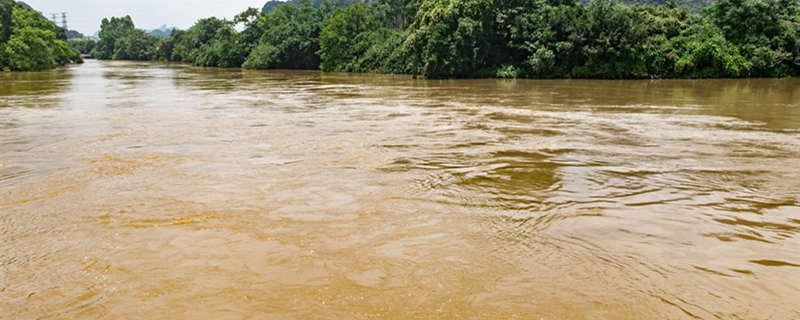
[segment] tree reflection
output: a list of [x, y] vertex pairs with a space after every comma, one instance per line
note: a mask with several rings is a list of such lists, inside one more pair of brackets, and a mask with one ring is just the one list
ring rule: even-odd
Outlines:
[[62, 94], [68, 91], [72, 88], [75, 75], [73, 67], [65, 67], [52, 70], [39, 72], [0, 72], [0, 108], [5, 107], [55, 107], [60, 105], [62, 101]]

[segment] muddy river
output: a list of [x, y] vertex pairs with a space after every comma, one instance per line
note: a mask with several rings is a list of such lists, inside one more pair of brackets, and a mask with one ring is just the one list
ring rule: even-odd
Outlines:
[[7, 319], [607, 319], [800, 319], [800, 79], [613, 81], [567, 80], [465, 80], [431, 81], [402, 76], [197, 68], [183, 65], [89, 60], [83, 65], [36, 73], [0, 73], [0, 318]]

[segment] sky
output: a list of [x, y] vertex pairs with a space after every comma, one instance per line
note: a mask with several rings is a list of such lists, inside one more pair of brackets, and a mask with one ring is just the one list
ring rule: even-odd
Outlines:
[[60, 26], [61, 17], [60, 12], [66, 12], [68, 28], [72, 30], [76, 30], [86, 35], [91, 35], [100, 29], [100, 21], [105, 17], [130, 15], [138, 29], [156, 29], [164, 25], [186, 29], [199, 19], [215, 16], [221, 18], [230, 18], [250, 7], [260, 8], [269, 0], [121, 0], [23, 0], [50, 20], [52, 13], [59, 13], [57, 20]]

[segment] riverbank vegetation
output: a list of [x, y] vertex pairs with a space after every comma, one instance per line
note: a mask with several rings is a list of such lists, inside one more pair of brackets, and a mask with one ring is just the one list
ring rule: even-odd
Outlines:
[[96, 45], [96, 41], [92, 40], [69, 40], [68, 43], [72, 50], [80, 54], [84, 55], [91, 56], [92, 53]]
[[329, 71], [395, 73], [420, 75], [430, 78], [475, 77], [582, 78], [695, 78], [718, 77], [779, 77], [800, 75], [800, 11], [797, 0], [721, 0], [698, 12], [671, 2], [657, 6], [618, 3], [612, 0], [594, 0], [584, 3], [573, 0], [375, 0], [367, 2], [349, 2], [344, 6], [321, 0], [295, 0], [282, 4], [271, 2], [261, 11], [251, 8], [230, 20], [204, 18], [186, 31], [174, 31], [168, 39], [158, 39], [136, 29], [129, 17], [105, 19], [93, 55], [101, 59], [154, 60], [184, 62], [200, 66], [239, 67], [255, 69], [318, 69]]
[[81, 56], [67, 45], [67, 36], [65, 31], [42, 16], [41, 13], [28, 8], [12, 0], [0, 0], [0, 71], [39, 71], [53, 68], [73, 62], [82, 62]]

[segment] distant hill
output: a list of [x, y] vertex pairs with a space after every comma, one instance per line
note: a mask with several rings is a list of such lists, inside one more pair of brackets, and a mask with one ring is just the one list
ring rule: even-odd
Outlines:
[[160, 28], [151, 30], [145, 30], [148, 34], [161, 38], [170, 38], [173, 31], [178, 29], [175, 27], [167, 27], [166, 25], [162, 25]]
[[83, 39], [85, 36], [81, 33], [77, 31], [73, 30], [68, 30], [67, 29], [66, 34], [68, 40], [79, 39]]
[[26, 3], [22, 1], [18, 1], [17, 3], [21, 6], [29, 10], [34, 10], [31, 6]]
[[[180, 30], [176, 27], [167, 27], [166, 25], [162, 25], [160, 28], [156, 29], [148, 30], [144, 30], [146, 33], [156, 37], [163, 38], [167, 39], [171, 37], [173, 30]], [[99, 39], [99, 30], [92, 35], [93, 38]]]

